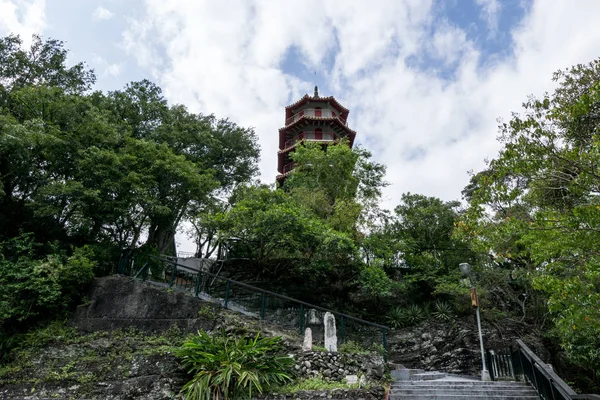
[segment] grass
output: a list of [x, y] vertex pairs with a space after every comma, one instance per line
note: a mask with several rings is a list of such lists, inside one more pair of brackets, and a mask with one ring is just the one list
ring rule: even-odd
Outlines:
[[[319, 376], [317, 377], [309, 378], [295, 381], [295, 382], [282, 386], [276, 388], [273, 392], [281, 394], [292, 394], [301, 391], [332, 390], [335, 389], [356, 389], [360, 388], [359, 384], [349, 385], [345, 382], [326, 381], [323, 377]], [[366, 385], [362, 387], [368, 389], [370, 385]]]

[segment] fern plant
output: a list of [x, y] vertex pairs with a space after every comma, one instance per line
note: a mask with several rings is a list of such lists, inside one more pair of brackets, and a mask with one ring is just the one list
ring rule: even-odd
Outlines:
[[293, 358], [282, 354], [282, 341], [280, 337], [268, 338], [261, 338], [258, 333], [255, 338], [229, 337], [223, 329], [220, 334], [210, 336], [206, 332], [200, 331], [175, 352], [180, 357], [183, 367], [194, 377], [182, 388], [181, 392], [186, 400], [221, 400], [247, 399], [258, 393], [262, 394], [265, 390], [274, 385], [280, 385], [291, 381], [291, 366], [293, 362]]

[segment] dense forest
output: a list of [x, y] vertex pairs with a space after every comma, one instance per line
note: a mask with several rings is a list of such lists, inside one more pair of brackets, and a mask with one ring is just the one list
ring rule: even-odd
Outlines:
[[174, 234], [186, 221], [198, 246], [197, 256], [214, 257], [217, 244], [232, 241], [249, 256], [237, 274], [248, 282], [395, 327], [408, 326], [431, 314], [443, 318], [470, 314], [469, 290], [461, 278], [457, 264], [468, 261], [474, 268], [485, 320], [511, 319], [560, 344], [561, 352], [592, 382], [598, 383], [600, 371], [600, 195], [600, 60], [555, 73], [556, 92], [527, 100], [521, 112], [499, 126], [502, 151], [481, 171], [473, 174], [460, 202], [447, 200], [406, 192], [392, 212], [379, 207], [385, 180], [385, 166], [372, 161], [368, 150], [341, 142], [324, 150], [320, 145], [304, 145], [292, 155], [297, 167], [281, 187], [255, 183], [260, 152], [255, 131], [213, 116], [190, 113], [184, 105], [169, 105], [158, 86], [149, 81], [132, 82], [122, 89], [105, 93], [93, 90], [95, 75], [82, 63], [69, 66], [63, 42], [36, 37], [30, 48], [23, 48], [20, 38], [11, 35], [0, 40], [0, 350], [15, 346], [15, 336], [51, 319], [62, 318], [79, 300], [86, 283], [95, 277], [114, 273], [121, 249], [129, 247], [163, 254], [175, 253]]

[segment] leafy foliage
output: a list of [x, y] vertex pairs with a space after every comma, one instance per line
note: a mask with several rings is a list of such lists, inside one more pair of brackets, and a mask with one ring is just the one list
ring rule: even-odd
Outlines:
[[21, 327], [50, 316], [57, 317], [65, 315], [79, 299], [87, 283], [92, 279], [95, 263], [86, 256], [90, 252], [85, 248], [75, 249], [72, 255], [53, 254], [37, 260], [34, 256], [34, 245], [30, 236], [25, 235], [0, 243], [0, 330], [15, 329]]
[[600, 212], [599, 192], [600, 184], [600, 155], [598, 137], [600, 101], [600, 59], [585, 65], [578, 65], [564, 71], [557, 72], [554, 77], [559, 86], [552, 95], [548, 94], [541, 99], [531, 97], [524, 104], [524, 114], [514, 114], [510, 121], [500, 124], [502, 149], [498, 157], [489, 162], [487, 169], [473, 176], [471, 183], [464, 193], [470, 202], [470, 207], [457, 229], [457, 235], [471, 241], [473, 246], [492, 254], [486, 269], [490, 271], [509, 271], [516, 289], [513, 293], [505, 288], [504, 292], [522, 304], [523, 315], [542, 295], [554, 320], [554, 332], [570, 359], [598, 376], [600, 372], [599, 334], [600, 282], [598, 251]]
[[19, 37], [10, 36], [0, 40], [0, 143], [0, 206], [4, 211], [0, 217], [0, 240], [17, 236], [20, 231], [33, 232], [37, 241], [44, 243], [57, 241], [62, 248], [100, 242], [120, 248], [139, 245], [144, 231], [148, 233], [146, 245], [164, 253], [174, 253], [174, 233], [182, 221], [193, 217], [217, 196], [229, 193], [235, 186], [252, 178], [257, 172], [258, 148], [254, 132], [225, 120], [191, 113], [181, 105], [169, 106], [157, 86], [146, 80], [129, 84], [124, 89], [106, 93], [89, 91], [96, 77], [82, 63], [66, 68], [67, 52], [60, 41], [35, 39], [30, 50], [22, 49]]
[[[378, 196], [383, 185], [382, 176], [383, 167], [368, 160], [368, 152], [350, 149], [347, 143], [342, 142], [324, 152], [321, 147], [309, 144], [298, 149], [293, 157], [299, 165], [285, 182], [284, 190], [275, 190], [266, 186], [239, 187], [229, 201], [234, 204], [231, 209], [217, 214], [210, 221], [215, 221], [222, 238], [235, 238], [234, 248], [251, 249], [245, 257], [254, 261], [253, 265], [245, 265], [246, 280], [260, 276], [271, 284], [277, 282], [288, 290], [300, 279], [313, 289], [295, 294], [306, 300], [316, 302], [333, 301], [343, 303], [350, 290], [359, 286], [366, 296], [389, 296], [391, 282], [385, 271], [375, 264], [366, 266], [360, 262], [359, 248], [361, 237], [358, 230], [362, 224], [363, 211], [371, 206], [367, 203]], [[371, 177], [369, 182], [364, 181], [363, 176]], [[321, 282], [328, 282], [330, 287], [324, 287]], [[380, 172], [364, 172], [364, 168]], [[328, 168], [336, 173], [327, 173]]]
[[280, 337], [268, 338], [262, 338], [257, 334], [255, 338], [231, 337], [223, 330], [220, 335], [209, 336], [206, 332], [200, 331], [182, 346], [176, 353], [181, 358], [182, 366], [194, 377], [182, 389], [185, 399], [228, 399], [251, 398], [256, 394], [262, 393], [269, 388], [275, 385], [281, 385], [291, 380], [290, 369], [294, 359], [286, 355], [282, 355], [282, 342]]

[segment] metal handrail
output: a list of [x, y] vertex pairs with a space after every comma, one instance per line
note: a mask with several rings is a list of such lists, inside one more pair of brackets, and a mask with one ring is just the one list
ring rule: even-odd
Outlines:
[[[193, 284], [195, 287], [195, 295], [198, 296], [199, 288], [200, 275], [207, 277], [213, 282], [218, 281], [225, 284], [227, 289], [225, 295], [224, 304], [226, 308], [229, 302], [229, 294], [232, 287], [240, 287], [261, 295], [263, 299], [261, 307], [264, 307], [264, 296], [267, 295], [300, 305], [300, 310], [306, 309], [314, 309], [323, 312], [328, 312], [340, 318], [342, 324], [341, 328], [343, 329], [344, 320], [351, 320], [363, 325], [370, 326], [379, 329], [382, 335], [382, 343], [384, 350], [384, 358], [387, 362], [387, 333], [389, 329], [387, 326], [374, 323], [343, 313], [335, 311], [316, 305], [296, 299], [254, 286], [231, 279], [222, 277], [207, 271], [199, 271], [171, 260], [152, 255], [144, 255], [146, 261], [140, 269], [134, 274], [132, 270], [125, 267], [128, 263], [127, 258], [133, 255], [131, 251], [124, 251], [121, 256], [118, 273], [123, 274], [129, 274], [136, 278], [146, 280], [151, 268], [150, 259], [171, 265], [169, 283], [169, 287], [173, 287], [175, 283], [177, 272], [180, 271], [196, 278]], [[303, 321], [300, 317], [300, 331], [303, 332]], [[264, 310], [261, 310], [260, 315], [261, 319], [264, 319]]]
[[550, 389], [553, 394], [558, 390], [564, 398], [573, 399], [573, 396], [577, 396], [577, 393], [564, 382], [556, 373], [533, 352], [521, 339], [517, 339], [516, 342], [521, 356], [527, 359], [535, 369], [533, 373], [535, 374], [535, 371], [539, 372], [531, 382], [539, 393], [543, 382], [537, 382], [539, 377], [546, 382], [545, 383], [550, 385]]
[[549, 365], [545, 363], [521, 340], [517, 338], [515, 347], [510, 351], [505, 350], [497, 353], [492, 351], [488, 352], [491, 367], [492, 378], [495, 380], [506, 378], [513, 379], [520, 377], [529, 382], [535, 389], [541, 399], [548, 400], [600, 400], [600, 395], [592, 394], [577, 394], [568, 384], [563, 381]]

